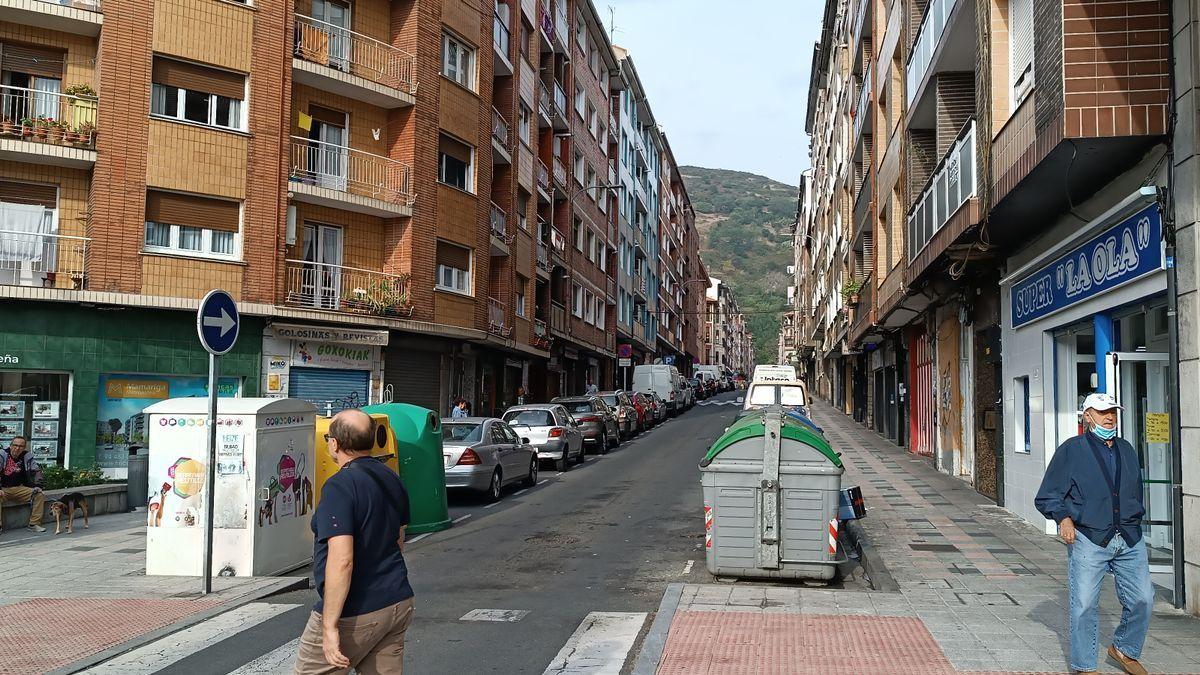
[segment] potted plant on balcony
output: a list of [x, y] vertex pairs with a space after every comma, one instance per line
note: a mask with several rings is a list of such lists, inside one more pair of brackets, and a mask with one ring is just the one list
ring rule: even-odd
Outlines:
[[29, 117], [25, 117], [20, 120], [20, 132], [22, 137], [27, 138], [32, 137], [35, 132], [36, 120]]
[[0, 122], [0, 133], [7, 135], [20, 135], [20, 126], [18, 122], [10, 118], [4, 117]]
[[94, 123], [96, 118], [97, 93], [90, 85], [82, 83], [69, 86], [63, 92], [71, 97], [67, 100], [71, 115], [70, 119], [77, 125], [87, 122]]
[[35, 138], [40, 141], [46, 141], [50, 132], [50, 127], [53, 122], [54, 121], [44, 116], [39, 116], [35, 121], [33, 129]]
[[95, 127], [94, 122], [86, 121], [79, 124], [76, 130], [75, 137], [75, 143], [81, 145], [89, 145], [94, 141]]
[[854, 305], [858, 304], [860, 297], [860, 293], [864, 285], [863, 280], [854, 279], [846, 282], [843, 287], [842, 292], [843, 297], [849, 304]]

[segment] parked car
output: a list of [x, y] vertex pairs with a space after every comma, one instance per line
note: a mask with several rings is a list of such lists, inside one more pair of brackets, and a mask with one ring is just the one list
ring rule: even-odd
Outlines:
[[510, 407], [504, 414], [504, 419], [514, 431], [529, 439], [536, 449], [539, 461], [552, 461], [556, 470], [560, 472], [566, 471], [572, 463], [582, 463], [584, 459], [583, 435], [564, 406], [553, 404], [527, 404]]
[[639, 418], [639, 432], [644, 431], [654, 426], [657, 421], [654, 404], [649, 395], [641, 392], [630, 392], [631, 399], [638, 412]]
[[665, 401], [655, 392], [649, 392], [645, 395], [649, 396], [653, 404], [656, 424], [665, 420], [669, 415], [669, 410]]
[[578, 424], [585, 444], [595, 447], [600, 454], [606, 454], [609, 448], [620, 444], [620, 433], [616, 415], [599, 396], [558, 397], [550, 402], [563, 405]]
[[627, 393], [620, 390], [599, 393], [599, 397], [606, 403], [608, 407], [616, 412], [619, 431], [623, 439], [632, 438], [638, 431], [638, 413]]
[[807, 407], [808, 399], [806, 385], [800, 381], [766, 381], [751, 383], [745, 397], [740, 416], [754, 410], [760, 409], [773, 405], [781, 405], [785, 411], [795, 411], [806, 417], [810, 416]]
[[707, 390], [701, 378], [697, 377], [693, 377], [688, 380], [689, 385], [693, 391], [695, 400], [698, 401], [707, 399], [709, 395]]
[[636, 391], [647, 392], [654, 392], [667, 403], [670, 414], [677, 414], [683, 410], [684, 406], [682, 377], [674, 366], [659, 364], [635, 365], [633, 376], [633, 387]]
[[682, 411], [689, 410], [695, 406], [696, 402], [695, 390], [692, 388], [688, 379], [680, 376], [680, 389], [682, 400]]
[[503, 487], [514, 482], [521, 482], [529, 488], [537, 483], [539, 463], [536, 451], [527, 438], [519, 437], [502, 419], [482, 417], [442, 418], [443, 447], [446, 487], [450, 489], [463, 488], [485, 493], [491, 501], [499, 501]]

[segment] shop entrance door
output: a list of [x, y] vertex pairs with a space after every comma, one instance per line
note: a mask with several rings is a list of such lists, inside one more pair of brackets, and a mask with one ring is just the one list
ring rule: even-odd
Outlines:
[[1169, 362], [1169, 354], [1149, 352], [1110, 352], [1107, 356], [1107, 391], [1113, 393], [1124, 410], [1120, 411], [1118, 428], [1121, 437], [1131, 443], [1138, 453], [1143, 478], [1143, 500], [1146, 511], [1143, 521], [1143, 533], [1147, 544], [1152, 575], [1156, 584], [1174, 590], [1173, 576], [1174, 562], [1172, 483], [1171, 476]]

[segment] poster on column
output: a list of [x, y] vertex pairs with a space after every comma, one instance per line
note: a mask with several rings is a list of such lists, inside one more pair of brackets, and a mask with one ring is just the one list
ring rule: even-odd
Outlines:
[[163, 435], [170, 447], [170, 452], [151, 452], [149, 465], [150, 491], [147, 513], [148, 527], [191, 528], [203, 523], [205, 466], [203, 459], [207, 453], [207, 418], [199, 415], [161, 416], [158, 421], [168, 433]]
[[[99, 395], [96, 432], [96, 463], [103, 469], [125, 469], [128, 463], [128, 449], [131, 444], [144, 444], [149, 440], [142, 411], [151, 404], [168, 398], [207, 397], [207, 378], [192, 376], [172, 376], [137, 374], [101, 374], [99, 380]], [[218, 396], [223, 397], [235, 397], [239, 395], [240, 379], [229, 377], [218, 381]]]

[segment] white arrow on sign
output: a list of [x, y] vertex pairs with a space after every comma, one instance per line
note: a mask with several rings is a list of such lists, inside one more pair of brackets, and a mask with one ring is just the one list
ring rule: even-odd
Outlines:
[[235, 322], [231, 316], [222, 307], [219, 317], [206, 316], [202, 318], [204, 327], [218, 327], [220, 330], [220, 336], [224, 337], [226, 333], [235, 326]]

